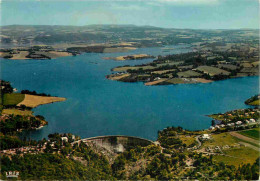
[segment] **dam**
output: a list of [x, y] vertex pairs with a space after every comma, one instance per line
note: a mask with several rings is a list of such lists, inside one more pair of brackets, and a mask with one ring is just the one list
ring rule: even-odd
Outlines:
[[87, 138], [79, 140], [73, 143], [78, 143], [82, 141], [83, 142], [87, 144], [93, 144], [99, 147], [105, 148], [107, 150], [116, 153], [121, 153], [134, 147], [139, 146], [143, 147], [154, 144], [154, 142], [153, 141], [142, 138], [131, 136], [113, 135], [109, 136], [102, 136]]

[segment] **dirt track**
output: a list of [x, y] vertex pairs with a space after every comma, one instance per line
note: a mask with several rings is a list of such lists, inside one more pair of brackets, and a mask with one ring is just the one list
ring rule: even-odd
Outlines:
[[240, 134], [236, 132], [230, 132], [231, 135], [240, 139], [254, 144], [259, 145], [259, 141], [253, 139]]

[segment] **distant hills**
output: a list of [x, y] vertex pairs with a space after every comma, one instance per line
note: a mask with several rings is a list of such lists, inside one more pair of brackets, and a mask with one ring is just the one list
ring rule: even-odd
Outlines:
[[10, 47], [34, 45], [44, 44], [48, 45], [61, 44], [74, 44], [78, 45], [83, 44], [116, 44], [124, 42], [131, 42], [140, 47], [156, 46], [160, 46], [172, 44], [216, 41], [231, 42], [254, 41], [259, 39], [258, 34], [259, 30], [249, 29], [227, 30], [207, 30], [185, 29], [162, 28], [150, 26], [122, 25], [98, 25], [76, 26], [46, 25], [10, 25], [6, 26], [1, 26], [1, 30], [0, 39], [2, 47]]

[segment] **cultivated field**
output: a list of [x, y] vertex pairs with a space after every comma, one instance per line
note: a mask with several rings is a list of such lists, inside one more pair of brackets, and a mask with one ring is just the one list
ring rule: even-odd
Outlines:
[[225, 68], [231, 70], [235, 70], [239, 67], [238, 66], [229, 64], [218, 64], [218, 68]]
[[207, 73], [211, 76], [222, 74], [224, 75], [228, 75], [231, 73], [229, 72], [215, 67], [207, 66], [200, 66], [197, 68], [196, 69], [205, 73]]
[[[223, 149], [221, 149], [221, 154], [214, 155], [213, 159], [219, 162], [226, 162], [224, 163], [235, 165], [237, 168], [240, 164], [245, 163], [249, 163], [251, 164], [255, 162], [255, 161], [259, 156], [259, 151], [252, 145], [247, 142], [244, 142], [244, 140], [239, 139], [235, 137], [229, 133], [221, 133], [219, 134], [213, 134], [211, 140], [206, 141], [203, 143], [203, 147], [205, 148], [209, 147], [214, 148], [218, 146]], [[226, 146], [230, 147], [228, 149], [224, 149], [222, 148]], [[230, 133], [234, 133], [236, 132], [232, 132]], [[254, 147], [254, 149], [251, 148]]]
[[136, 66], [134, 67], [129, 66], [125, 67], [117, 67], [112, 69], [113, 71], [117, 71], [122, 72], [129, 70], [137, 70], [141, 68], [145, 70], [151, 70], [156, 68], [158, 67], [148, 66]]
[[55, 102], [65, 101], [66, 100], [65, 98], [55, 97], [40, 96], [32, 95], [25, 94], [25, 96], [24, 100], [17, 105], [17, 106], [24, 105], [28, 107], [32, 107], [32, 108], [36, 107], [40, 105], [47, 104]]
[[191, 70], [187, 70], [189, 71], [179, 72], [176, 74], [180, 77], [188, 77], [186, 78], [191, 77], [198, 77], [202, 75], [202, 74], [199, 73]]
[[137, 49], [134, 47], [117, 47], [115, 48], [105, 48], [103, 52], [104, 53], [111, 53], [122, 52], [126, 52]]
[[167, 79], [163, 79], [162, 77], [162, 79], [150, 82], [145, 83], [145, 85], [149, 86], [158, 84], [163, 82]]
[[166, 70], [156, 71], [154, 71], [150, 73], [157, 74], [162, 74], [175, 71], [177, 69], [170, 69]]
[[260, 128], [254, 128], [254, 129], [242, 131], [238, 133], [248, 137], [255, 139], [255, 140], [259, 140], [260, 132]]
[[109, 76], [109, 79], [112, 80], [118, 80], [129, 76], [131, 74], [122, 74], [124, 75], [120, 75], [116, 76], [117, 75], [113, 76]]
[[39, 54], [41, 54], [51, 58], [54, 59], [60, 57], [69, 56], [73, 55], [71, 53], [65, 52], [52, 51], [46, 52], [37, 51], [34, 53]]
[[25, 96], [24, 94], [16, 93], [10, 93], [12, 94], [7, 93], [5, 95], [4, 93], [3, 100], [3, 105], [16, 105], [24, 100]]
[[13, 109], [3, 109], [2, 112], [2, 114], [8, 114], [13, 115], [11, 114], [18, 115], [32, 115], [32, 111], [27, 110], [21, 111], [23, 110]]
[[230, 165], [235, 165], [233, 166], [239, 167], [239, 165], [248, 163], [253, 164], [255, 161], [259, 156], [259, 152], [250, 148], [243, 146], [239, 148], [229, 149], [231, 150], [226, 150], [222, 153], [224, 153], [224, 155], [216, 155], [212, 158], [215, 160], [219, 162], [223, 162]]

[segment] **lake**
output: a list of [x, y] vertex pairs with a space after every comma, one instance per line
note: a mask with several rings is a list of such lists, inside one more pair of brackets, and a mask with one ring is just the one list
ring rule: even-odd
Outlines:
[[259, 77], [248, 77], [232, 79], [205, 84], [150, 86], [146, 86], [142, 83], [127, 83], [108, 80], [104, 77], [111, 73], [110, 69], [116, 66], [142, 64], [150, 61], [153, 59], [141, 60], [131, 60], [119, 62], [111, 60], [104, 60], [103, 57], [113, 57], [130, 54], [143, 53], [154, 55], [186, 52], [191, 51], [191, 48], [184, 45], [170, 46], [172, 49], [166, 52], [161, 48], [142, 48], [126, 53], [106, 53], [102, 54], [94, 53], [84, 54], [74, 57], [64, 57], [53, 60], [5, 60], [1, 59], [1, 78], [11, 82], [14, 87], [21, 91], [25, 89], [67, 98], [65, 102], [54, 103], [40, 106], [34, 109], [34, 115], [43, 115], [49, 123], [48, 126], [36, 131], [28, 131], [23, 134], [34, 139], [38, 139], [47, 138], [48, 134], [56, 132], [64, 133], [69, 132], [81, 136], [82, 138], [105, 135], [123, 135], [136, 136], [154, 140], [157, 138], [157, 131], [169, 126], [181, 126], [186, 129], [194, 130], [201, 129], [207, 129], [211, 124], [211, 119], [204, 115], [215, 113], [224, 112], [234, 109], [244, 108], [248, 107], [243, 103], [246, 99], [258, 93]]

